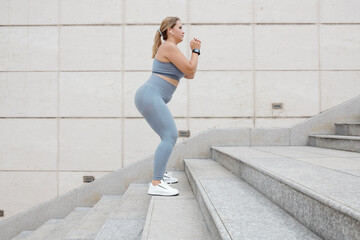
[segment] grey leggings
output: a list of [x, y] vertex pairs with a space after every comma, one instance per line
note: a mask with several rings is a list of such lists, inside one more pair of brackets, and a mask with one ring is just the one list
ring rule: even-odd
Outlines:
[[178, 132], [173, 117], [166, 104], [171, 100], [171, 98], [177, 87], [158, 76], [153, 74], [137, 91], [135, 95], [135, 103], [136, 107], [151, 127], [160, 137], [161, 141], [156, 150], [154, 158], [154, 165], [153, 180], [162, 180], [166, 167], [169, 158], [176, 142], [178, 136]]

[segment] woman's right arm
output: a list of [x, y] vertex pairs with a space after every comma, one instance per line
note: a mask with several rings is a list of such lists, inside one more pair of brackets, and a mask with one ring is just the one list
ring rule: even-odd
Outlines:
[[[177, 67], [180, 71], [184, 73], [186, 78], [193, 78], [195, 74], [197, 68], [198, 60], [198, 54], [192, 52], [190, 61], [188, 60], [187, 59], [177, 46], [172, 44], [166, 44], [166, 49], [163, 49], [167, 52], [165, 57]], [[201, 45], [201, 41], [194, 38], [190, 43], [191, 51], [195, 48], [200, 49]]]

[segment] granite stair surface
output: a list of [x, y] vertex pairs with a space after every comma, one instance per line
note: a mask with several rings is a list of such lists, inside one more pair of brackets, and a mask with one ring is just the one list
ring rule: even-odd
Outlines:
[[[223, 191], [230, 185], [242, 186], [246, 182], [284, 210], [318, 236], [325, 239], [360, 239], [360, 153], [307, 146], [265, 147], [212, 147], [212, 158], [233, 174], [241, 178], [244, 182], [226, 179], [219, 181], [217, 189], [212, 185], [213, 181], [208, 173], [195, 186], [196, 191], [206, 191], [213, 205], [222, 200], [216, 198], [220, 193], [229, 194]], [[227, 214], [225, 218], [235, 217], [230, 209], [221, 210]], [[261, 216], [264, 212], [254, 207], [260, 218], [269, 218]], [[225, 227], [220, 233], [233, 233]], [[310, 239], [297, 237], [286, 239]], [[206, 168], [198, 171], [207, 172]], [[234, 231], [243, 232], [242, 228]], [[234, 187], [233, 191], [241, 191]], [[215, 199], [211, 200], [212, 192]], [[245, 194], [243, 198], [251, 196]], [[219, 197], [225, 201], [226, 197]], [[187, 166], [189, 160], [185, 160]], [[293, 226], [294, 230], [299, 228]], [[236, 237], [231, 239], [240, 239]]]
[[63, 219], [51, 219], [34, 231], [25, 231], [17, 235], [13, 240], [21, 239], [32, 240], [43, 239], [62, 240], [69, 232], [77, 227], [79, 223], [83, 216], [84, 216], [89, 212], [91, 208], [87, 207], [78, 207], [72, 212], [67, 216]]
[[121, 203], [115, 208], [113, 210], [109, 217], [103, 226], [97, 238], [97, 239], [102, 240], [107, 240], [124, 239], [131, 240], [140, 239], [142, 234], [149, 205], [151, 197], [147, 194], [148, 188], [148, 184], [131, 184], [124, 194]]
[[116, 195], [112, 196], [103, 196], [96, 204], [81, 220], [79, 227], [67, 234], [64, 240], [75, 240], [84, 239], [88, 240], [92, 239], [96, 239], [97, 236], [103, 225], [113, 210], [117, 205], [121, 203], [121, 195]]
[[170, 174], [179, 179], [179, 183], [170, 185], [180, 191], [179, 195], [170, 197], [152, 196], [150, 203], [142, 237], [141, 240], [179, 240], [183, 239], [192, 240], [207, 240], [211, 239], [210, 234], [205, 222], [194, 194], [184, 171], [175, 171]]
[[35, 231], [24, 231], [20, 233], [15, 237], [11, 239], [13, 240], [18, 240], [25, 239], [33, 233]]
[[335, 123], [335, 135], [309, 135], [309, 145], [312, 146], [317, 147], [334, 149], [343, 150], [349, 151], [360, 152], [360, 123]]
[[360, 239], [360, 153], [307, 146], [282, 146], [259, 147], [240, 146], [238, 147], [212, 147], [212, 159], [184, 159], [184, 171], [170, 171], [171, 175], [179, 179], [179, 183], [170, 185], [180, 191], [180, 195], [172, 197], [150, 196], [147, 193], [149, 183], [132, 183], [122, 195], [105, 195], [92, 207], [77, 207], [63, 219], [51, 219], [34, 231], [24, 231], [12, 239], [36, 239], [109, 240], [122, 239], [131, 240], [194, 239], [198, 240], [219, 239], [246, 239], [250, 240], [261, 239]]
[[262, 194], [245, 182], [227, 170], [214, 160], [210, 159], [185, 159], [186, 171], [188, 175], [199, 202], [201, 202], [203, 213], [207, 220], [208, 226], [211, 226], [212, 234], [213, 239], [278, 239], [321, 239], [316, 235], [279, 207], [268, 199]]

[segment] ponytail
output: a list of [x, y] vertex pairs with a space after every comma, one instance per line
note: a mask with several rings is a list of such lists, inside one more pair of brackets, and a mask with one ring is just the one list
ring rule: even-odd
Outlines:
[[157, 31], [156, 32], [154, 39], [154, 43], [152, 49], [152, 58], [154, 58], [157, 52], [159, 47], [161, 44], [161, 36], [159, 30]]

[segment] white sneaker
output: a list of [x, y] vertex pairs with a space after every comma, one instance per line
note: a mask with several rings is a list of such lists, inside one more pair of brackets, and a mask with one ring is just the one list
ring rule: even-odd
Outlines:
[[149, 195], [168, 196], [174, 196], [179, 194], [179, 192], [178, 190], [171, 187], [162, 180], [161, 180], [160, 184], [156, 185], [158, 186], [153, 186], [153, 184], [151, 183], [149, 183], [149, 187], [148, 192]]
[[169, 176], [167, 172], [165, 172], [164, 175], [164, 181], [169, 184], [171, 184], [178, 183], [178, 179], [173, 177]]

